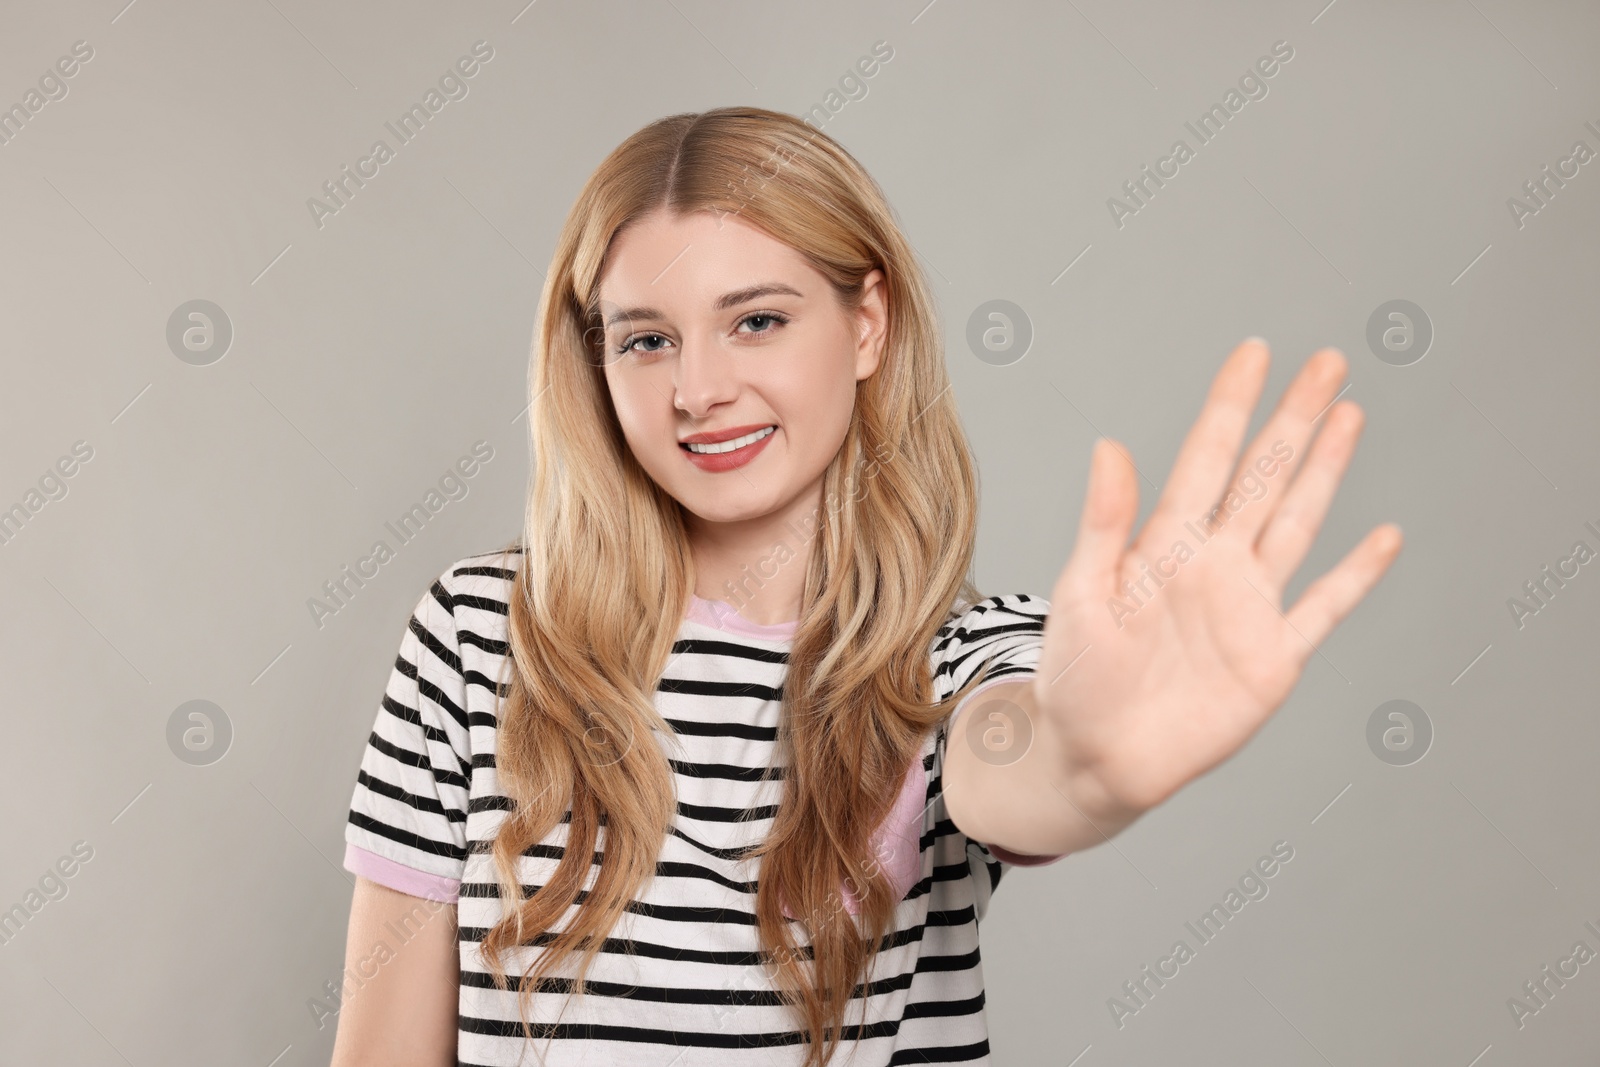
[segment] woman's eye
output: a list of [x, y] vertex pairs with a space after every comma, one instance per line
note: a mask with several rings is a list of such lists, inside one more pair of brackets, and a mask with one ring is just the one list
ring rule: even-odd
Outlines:
[[754, 324], [764, 322], [773, 324], [764, 329], [754, 329], [750, 332], [761, 334], [776, 332], [777, 328], [787, 323], [789, 319], [785, 316], [770, 312], [756, 312], [746, 316], [741, 320], [741, 324]]
[[632, 352], [647, 354], [659, 352], [661, 348], [647, 348], [635, 350], [634, 346], [642, 341], [663, 341], [667, 340], [659, 334], [646, 334], [630, 338], [623, 343], [619, 349], [619, 354], [626, 354]]

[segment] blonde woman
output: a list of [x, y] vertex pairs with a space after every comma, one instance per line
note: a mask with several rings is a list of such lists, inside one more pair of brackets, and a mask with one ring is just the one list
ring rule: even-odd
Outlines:
[[595, 170], [568, 216], [547, 275], [530, 376], [533, 469], [523, 534], [504, 549], [466, 557], [444, 570], [415, 606], [361, 765], [347, 826], [347, 867], [357, 876], [334, 1064], [767, 1065], [989, 1063], [978, 924], [1009, 867], [1045, 864], [1105, 840], [1239, 748], [1286, 697], [1314, 648], [1379, 579], [1400, 548], [1397, 528], [1379, 526], [1285, 611], [1276, 602], [1310, 546], [1357, 441], [1362, 413], [1338, 395], [1345, 362], [1333, 349], [1314, 355], [1242, 458], [1239, 449], [1268, 368], [1266, 344], [1249, 339], [1227, 359], [1154, 512], [1135, 541], [1136, 475], [1118, 445], [1097, 441], [1076, 544], [1050, 595], [983, 595], [970, 584], [978, 484], [943, 360], [934, 303], [880, 189], [843, 147], [794, 117], [742, 106], [665, 118], [632, 135]]

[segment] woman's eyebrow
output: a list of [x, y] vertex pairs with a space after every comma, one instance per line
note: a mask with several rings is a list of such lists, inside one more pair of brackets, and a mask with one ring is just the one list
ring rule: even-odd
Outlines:
[[[789, 295], [800, 297], [805, 295], [791, 286], [778, 282], [768, 282], [729, 292], [718, 298], [714, 305], [715, 310], [726, 310], [764, 296], [775, 295]], [[666, 317], [660, 310], [652, 307], [635, 307], [616, 311], [605, 318], [605, 326], [609, 327], [620, 321], [662, 319]]]

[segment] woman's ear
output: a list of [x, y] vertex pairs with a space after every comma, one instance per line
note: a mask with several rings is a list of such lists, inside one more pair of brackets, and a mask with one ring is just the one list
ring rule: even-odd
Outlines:
[[855, 316], [857, 342], [856, 361], [856, 380], [861, 381], [871, 376], [878, 368], [887, 336], [889, 308], [887, 303], [888, 291], [882, 270], [874, 269], [863, 280], [861, 298]]

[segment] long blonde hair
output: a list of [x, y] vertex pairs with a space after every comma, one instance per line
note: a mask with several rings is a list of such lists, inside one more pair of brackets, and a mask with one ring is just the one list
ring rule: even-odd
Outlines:
[[[857, 309], [864, 277], [875, 268], [884, 271], [890, 324], [878, 371], [857, 385], [853, 421], [824, 478], [824, 509], [806, 567], [802, 613], [788, 658], [777, 744], [788, 758], [783, 796], [766, 842], [746, 855], [762, 857], [755, 904], [761, 950], [775, 984], [809, 1039], [806, 1067], [831, 1061], [854, 987], [869, 971], [897, 909], [898, 894], [873, 855], [870, 836], [886, 817], [927, 734], [981, 678], [934, 704], [929, 650], [953, 608], [980, 597], [968, 577], [975, 533], [978, 477], [947, 377], [934, 302], [881, 190], [855, 159], [828, 136], [789, 115], [753, 107], [728, 107], [654, 121], [619, 145], [589, 177], [561, 230], [543, 292], [530, 373], [532, 474], [508, 621], [511, 669], [499, 715], [496, 774], [511, 804], [492, 846], [504, 916], [485, 936], [480, 951], [504, 990], [504, 953], [537, 938], [547, 944], [518, 987], [523, 1031], [531, 992], [562, 960], [581, 952], [575, 995], [608, 934], [654, 870], [676, 806], [673, 773], [651, 729], [672, 733], [652, 701], [695, 584], [681, 506], [646, 475], [625, 442], [605, 384], [597, 292], [610, 245], [622, 227], [654, 211], [729, 213], [798, 251], [831, 282], [843, 309]], [[571, 809], [565, 854], [546, 885], [524, 897], [518, 860]], [[595, 883], [565, 929], [555, 930], [589, 875], [601, 825], [606, 837]], [[811, 968], [783, 908], [785, 904], [811, 929]], [[860, 929], [838, 900], [842, 883], [860, 898]]]

